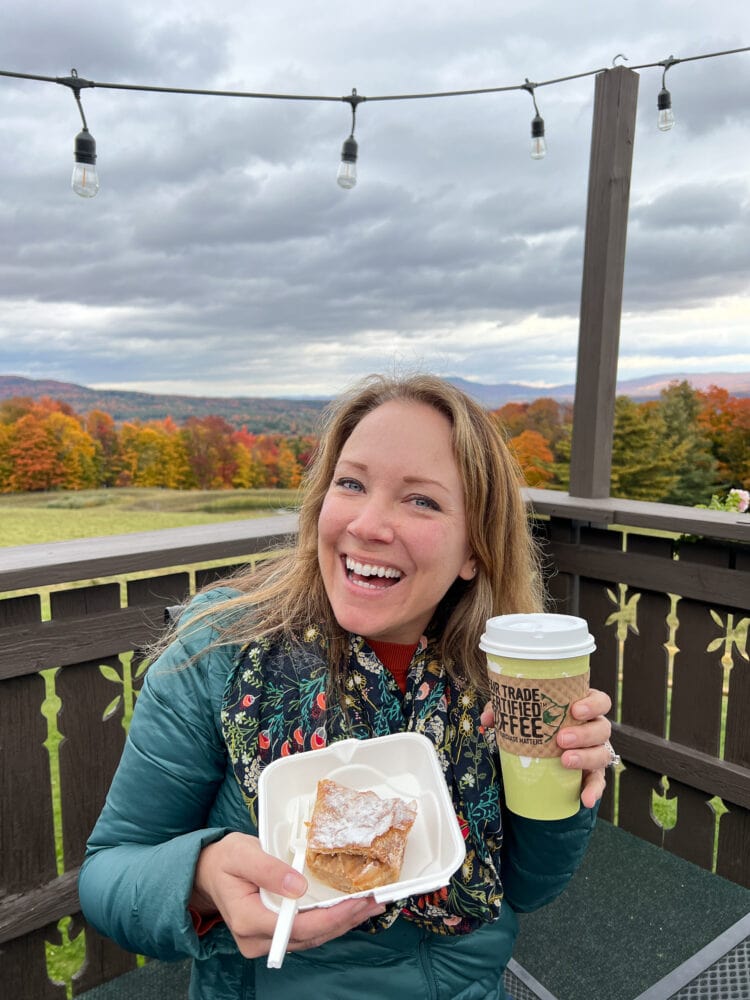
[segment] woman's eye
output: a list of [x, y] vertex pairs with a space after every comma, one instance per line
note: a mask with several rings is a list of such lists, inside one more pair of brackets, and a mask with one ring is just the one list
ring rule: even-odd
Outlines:
[[418, 496], [411, 498], [415, 506], [422, 509], [426, 509], [438, 511], [441, 509], [438, 503], [429, 497], [425, 496]]
[[342, 477], [334, 480], [335, 485], [349, 491], [358, 492], [364, 489], [361, 483], [355, 479], [348, 477]]

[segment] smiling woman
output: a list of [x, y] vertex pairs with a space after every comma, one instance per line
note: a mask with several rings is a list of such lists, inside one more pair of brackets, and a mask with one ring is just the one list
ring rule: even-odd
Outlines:
[[476, 572], [476, 562], [470, 551], [466, 531], [462, 483], [453, 454], [450, 421], [430, 405], [393, 400], [382, 405], [363, 418], [344, 445], [319, 517], [318, 557], [324, 585], [336, 619], [343, 628], [377, 640], [417, 644], [445, 593], [457, 579], [471, 580]]
[[[488, 616], [540, 608], [542, 590], [515, 464], [487, 412], [458, 389], [429, 374], [400, 379], [371, 376], [334, 405], [304, 487], [296, 548], [255, 573], [239, 576], [197, 595], [149, 671], [134, 712], [123, 758], [88, 846], [78, 888], [87, 920], [130, 950], [167, 959], [193, 956], [192, 1000], [291, 1000], [312, 989], [321, 996], [387, 997], [396, 988], [420, 1000], [431, 998], [437, 981], [446, 1000], [503, 1000], [503, 973], [516, 935], [515, 909], [532, 910], [559, 895], [584, 854], [604, 784], [609, 698], [594, 690], [572, 707], [579, 725], [559, 729], [563, 766], [584, 770], [579, 812], [558, 822], [526, 820], [506, 812], [487, 698], [488, 687], [479, 638]], [[267, 894], [297, 898], [307, 893], [307, 881], [281, 857], [264, 851], [258, 838], [259, 776], [274, 761], [336, 742], [418, 732], [432, 743], [465, 843], [465, 860], [441, 889], [386, 905], [358, 894], [326, 907], [303, 907], [295, 917], [283, 966], [266, 962], [277, 919], [262, 903]]]

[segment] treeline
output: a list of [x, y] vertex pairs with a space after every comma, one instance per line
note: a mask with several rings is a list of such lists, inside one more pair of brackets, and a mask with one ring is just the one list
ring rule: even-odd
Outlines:
[[[687, 381], [674, 382], [661, 393], [658, 400], [639, 403], [624, 395], [616, 398], [612, 467], [611, 494], [618, 497], [691, 506], [710, 503], [712, 495], [734, 488], [750, 488], [750, 398], [735, 397], [716, 385], [704, 392], [693, 388]], [[568, 490], [572, 427], [572, 405], [542, 397], [529, 404], [510, 403], [493, 412], [518, 458], [528, 485]]]
[[[118, 427], [110, 414], [97, 408], [82, 416], [60, 400], [19, 397], [0, 402], [0, 493], [133, 486], [197, 489], [298, 487], [317, 440], [313, 435], [257, 434], [235, 428], [221, 416], [190, 417], [179, 425], [172, 419], [122, 422]], [[733, 488], [750, 489], [750, 398], [736, 397], [716, 386], [703, 393], [684, 381], [671, 384], [656, 401], [637, 403], [625, 395], [616, 399], [611, 492], [613, 496], [686, 505], [709, 504], [713, 495]], [[510, 403], [493, 412], [531, 487], [568, 488], [572, 427], [572, 405], [542, 397], [530, 403]]]
[[180, 489], [297, 488], [317, 439], [310, 435], [254, 434], [243, 428], [238, 430], [220, 416], [190, 417], [179, 426], [173, 419], [124, 422], [118, 427], [109, 413], [95, 409], [82, 416], [65, 403], [46, 397], [36, 401], [23, 396], [0, 402], [0, 493], [135, 486]]

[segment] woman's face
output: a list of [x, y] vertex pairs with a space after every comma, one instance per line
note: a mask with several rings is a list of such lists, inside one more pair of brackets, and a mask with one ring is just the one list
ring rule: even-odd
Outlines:
[[318, 558], [323, 581], [337, 621], [345, 630], [377, 640], [408, 644], [418, 642], [440, 601], [456, 578], [472, 579], [475, 564], [468, 543], [462, 481], [452, 452], [451, 429], [448, 419], [428, 404], [392, 400], [371, 411], [356, 427], [342, 448], [318, 521]]

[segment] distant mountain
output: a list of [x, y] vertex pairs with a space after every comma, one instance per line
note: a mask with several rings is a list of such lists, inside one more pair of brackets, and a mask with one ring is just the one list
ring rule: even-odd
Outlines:
[[[617, 393], [642, 401], [658, 399], [661, 391], [673, 382], [687, 381], [696, 389], [705, 391], [712, 385], [720, 386], [736, 397], [750, 397], [750, 372], [740, 373], [675, 374], [652, 375], [630, 380], [617, 381]], [[555, 385], [539, 387], [521, 383], [482, 384], [459, 378], [449, 378], [450, 382], [489, 408], [497, 408], [510, 402], [530, 402], [541, 397], [553, 398], [559, 401], [573, 401], [576, 385]]]
[[0, 375], [0, 401], [15, 396], [25, 396], [33, 399], [48, 396], [70, 405], [76, 413], [85, 414], [96, 408], [109, 413], [118, 424], [131, 420], [158, 420], [170, 416], [179, 424], [189, 417], [204, 417], [210, 415], [219, 415], [238, 428], [244, 426], [253, 433], [312, 434], [318, 430], [320, 413], [327, 401], [320, 399], [292, 399], [243, 397], [231, 398], [159, 394], [113, 390], [96, 390], [70, 383]]
[[[192, 416], [220, 415], [235, 427], [245, 426], [253, 433], [309, 434], [317, 432], [321, 412], [327, 401], [321, 398], [233, 397], [187, 396], [113, 390], [96, 390], [75, 384], [51, 380], [39, 380], [10, 375], [0, 375], [0, 401], [16, 396], [38, 398], [48, 396], [70, 405], [76, 413], [85, 414], [96, 408], [108, 412], [118, 424], [130, 420], [163, 419], [170, 415], [178, 424]], [[736, 396], [750, 396], [750, 372], [742, 373], [675, 374], [653, 375], [617, 383], [617, 393], [641, 400], [657, 399], [661, 391], [673, 381], [687, 381], [697, 389], [705, 390], [712, 385], [718, 385]], [[497, 408], [509, 402], [530, 402], [541, 397], [573, 401], [575, 385], [558, 385], [542, 387], [519, 383], [484, 384], [455, 377], [448, 380], [489, 408]]]

